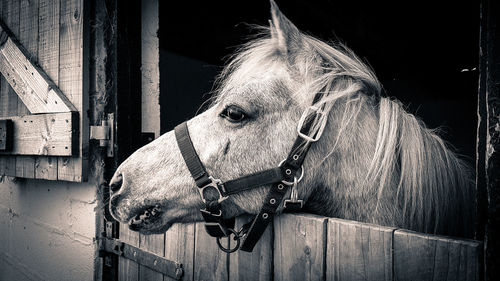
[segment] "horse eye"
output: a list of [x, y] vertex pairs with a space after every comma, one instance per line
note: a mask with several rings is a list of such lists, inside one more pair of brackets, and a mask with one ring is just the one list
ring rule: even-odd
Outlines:
[[244, 112], [239, 108], [234, 106], [230, 106], [223, 110], [223, 112], [219, 115], [222, 117], [226, 119], [231, 122], [235, 123], [240, 122], [246, 118], [246, 116]]

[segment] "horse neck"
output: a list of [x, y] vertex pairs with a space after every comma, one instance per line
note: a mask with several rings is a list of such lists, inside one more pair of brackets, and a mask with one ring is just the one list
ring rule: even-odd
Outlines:
[[310, 212], [327, 216], [333, 216], [363, 221], [367, 221], [368, 211], [374, 207], [368, 204], [368, 198], [374, 197], [373, 191], [361, 186], [368, 169], [368, 165], [375, 151], [375, 141], [377, 137], [378, 117], [375, 100], [363, 94], [341, 98], [336, 101], [330, 112], [327, 125], [323, 137], [312, 147], [306, 167], [312, 167], [309, 186], [306, 195], [308, 199], [306, 206]]
[[426, 129], [424, 125], [412, 115], [408, 113], [396, 102], [383, 98], [378, 102], [366, 96], [361, 95], [344, 98], [338, 101], [330, 113], [328, 125], [322, 138], [313, 149], [307, 166], [315, 167], [306, 193], [308, 211], [318, 214], [406, 228], [424, 232], [447, 234], [464, 234], [472, 222], [471, 204], [473, 195], [469, 168], [448, 149], [442, 140], [432, 130]]

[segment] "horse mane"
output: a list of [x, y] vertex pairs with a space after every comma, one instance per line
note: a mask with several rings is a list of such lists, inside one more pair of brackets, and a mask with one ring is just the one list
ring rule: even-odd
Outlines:
[[[359, 180], [357, 188], [373, 191], [377, 198], [375, 206], [370, 206], [374, 218], [384, 216], [385, 219], [365, 219], [373, 223], [386, 224], [429, 233], [464, 235], [470, 235], [473, 215], [472, 208], [474, 200], [471, 169], [458, 157], [438, 135], [436, 130], [429, 129], [413, 115], [407, 112], [399, 102], [393, 99], [381, 96], [382, 87], [371, 68], [360, 60], [355, 54], [342, 44], [329, 45], [311, 36], [301, 34], [302, 38], [301, 49], [291, 58], [285, 58], [277, 52], [276, 43], [270, 35], [269, 29], [261, 27], [261, 36], [242, 46], [231, 59], [217, 79], [219, 92], [233, 86], [233, 79], [243, 81], [257, 70], [264, 71], [280, 71], [284, 62], [292, 78], [301, 79], [298, 89], [291, 98], [300, 101], [304, 108], [310, 104], [315, 93], [324, 91], [323, 98], [315, 105], [324, 106], [327, 111], [334, 107], [342, 109], [342, 117], [330, 151], [319, 163], [325, 162], [339, 148], [340, 139], [368, 114], [377, 119], [376, 139], [364, 140], [375, 142], [371, 157], [364, 161], [366, 176]], [[392, 193], [393, 202], [388, 203], [394, 207], [388, 210], [385, 195]], [[351, 135], [347, 142], [361, 141]], [[348, 219], [364, 220], [354, 215]]]

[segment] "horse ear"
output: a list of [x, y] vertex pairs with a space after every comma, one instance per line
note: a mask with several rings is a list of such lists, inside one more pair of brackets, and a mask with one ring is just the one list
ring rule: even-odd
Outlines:
[[284, 55], [288, 54], [299, 48], [302, 40], [300, 32], [294, 24], [287, 18], [284, 15], [279, 9], [277, 5], [274, 0], [270, 0], [271, 8], [271, 13], [272, 19], [270, 22], [271, 37], [277, 42], [278, 50]]

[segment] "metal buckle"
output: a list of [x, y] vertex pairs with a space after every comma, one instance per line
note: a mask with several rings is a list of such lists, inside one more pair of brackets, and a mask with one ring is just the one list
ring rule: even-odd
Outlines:
[[[327, 112], [324, 112], [321, 108], [314, 106], [309, 106], [303, 113], [298, 123], [297, 130], [299, 136], [308, 142], [314, 142], [318, 141], [322, 134], [325, 128], [327, 120]], [[307, 135], [301, 132], [307, 117], [311, 114], [315, 114], [314, 118], [319, 120], [319, 128], [317, 132], [312, 136]]]
[[217, 200], [218, 203], [220, 203], [229, 197], [227, 196], [223, 196], [223, 192], [224, 194], [226, 192], [223, 185], [221, 180], [217, 179], [214, 179], [214, 178], [210, 176], [209, 179], [212, 181], [206, 185], [202, 187], [198, 188], [200, 194], [203, 202], [205, 203], [207, 202], [205, 199], [204, 194], [204, 190], [207, 188], [211, 187], [217, 190], [219, 197]]
[[303, 206], [303, 200], [299, 199], [298, 198], [297, 184], [299, 181], [295, 176], [294, 178], [294, 182], [293, 182], [291, 190], [290, 199], [286, 199], [284, 202], [284, 205], [283, 205], [286, 210], [287, 206], [287, 203], [293, 205], [300, 205], [300, 210]]
[[217, 237], [227, 237], [230, 233], [226, 230], [229, 230], [229, 228], [226, 228], [219, 223], [215, 222], [205, 222], [205, 228], [207, 232], [210, 236]]

